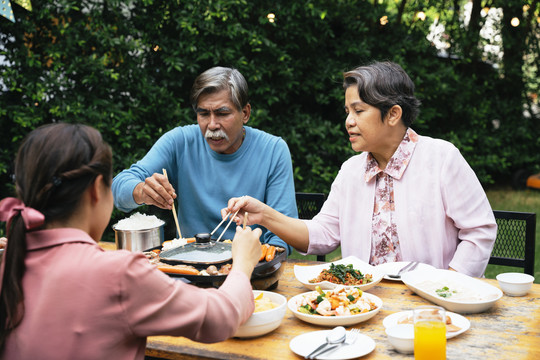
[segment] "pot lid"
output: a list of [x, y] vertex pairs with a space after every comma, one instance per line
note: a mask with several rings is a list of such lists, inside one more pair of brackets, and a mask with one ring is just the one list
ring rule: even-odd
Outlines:
[[173, 249], [161, 252], [159, 256], [161, 260], [174, 263], [193, 264], [197, 264], [206, 265], [223, 263], [232, 260], [232, 244], [220, 242], [211, 241], [207, 243], [190, 243], [180, 247], [174, 248]]

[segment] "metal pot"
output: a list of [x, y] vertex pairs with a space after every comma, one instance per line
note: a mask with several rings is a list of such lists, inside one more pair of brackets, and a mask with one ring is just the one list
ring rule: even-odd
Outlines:
[[113, 229], [115, 232], [115, 240], [117, 249], [126, 249], [134, 252], [147, 250], [161, 245], [164, 240], [164, 224], [160, 225], [160, 226], [148, 229], [140, 230], [117, 230], [113, 224]]

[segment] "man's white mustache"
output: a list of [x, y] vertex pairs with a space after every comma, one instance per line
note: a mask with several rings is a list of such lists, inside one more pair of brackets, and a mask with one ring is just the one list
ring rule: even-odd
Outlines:
[[229, 140], [229, 139], [226, 133], [222, 130], [210, 131], [212, 130], [207, 130], [205, 133], [205, 138], [209, 139], [214, 138], [224, 138], [225, 140]]

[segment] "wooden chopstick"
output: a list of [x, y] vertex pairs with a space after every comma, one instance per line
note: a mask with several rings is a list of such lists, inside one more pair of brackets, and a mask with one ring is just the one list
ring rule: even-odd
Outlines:
[[230, 218], [230, 219], [222, 233], [221, 233], [219, 237], [216, 241], [217, 242], [219, 242], [222, 237], [228, 228], [235, 216], [238, 214], [239, 210]]
[[[178, 234], [179, 235], [179, 239], [181, 239], [183, 238], [181, 233], [179, 224], [176, 211], [177, 210], [175, 210], [174, 199], [172, 205], [172, 210], [173, 216], [175, 221]], [[163, 168], [163, 174], [167, 179], [168, 180], [166, 169]]]
[[224, 221], [226, 221], [228, 217], [230, 214], [229, 212], [225, 218], [223, 218], [223, 219], [210, 234], [212, 236], [218, 228], [222, 225]]

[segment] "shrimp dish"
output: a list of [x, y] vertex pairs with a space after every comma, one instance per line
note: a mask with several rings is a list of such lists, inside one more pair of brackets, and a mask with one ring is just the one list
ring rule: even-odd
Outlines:
[[318, 285], [315, 291], [304, 295], [297, 308], [299, 312], [311, 315], [330, 316], [347, 316], [360, 314], [369, 312], [377, 309], [377, 305], [370, 300], [367, 296], [363, 296], [363, 291], [356, 287], [349, 287], [339, 286], [332, 290], [322, 291]]

